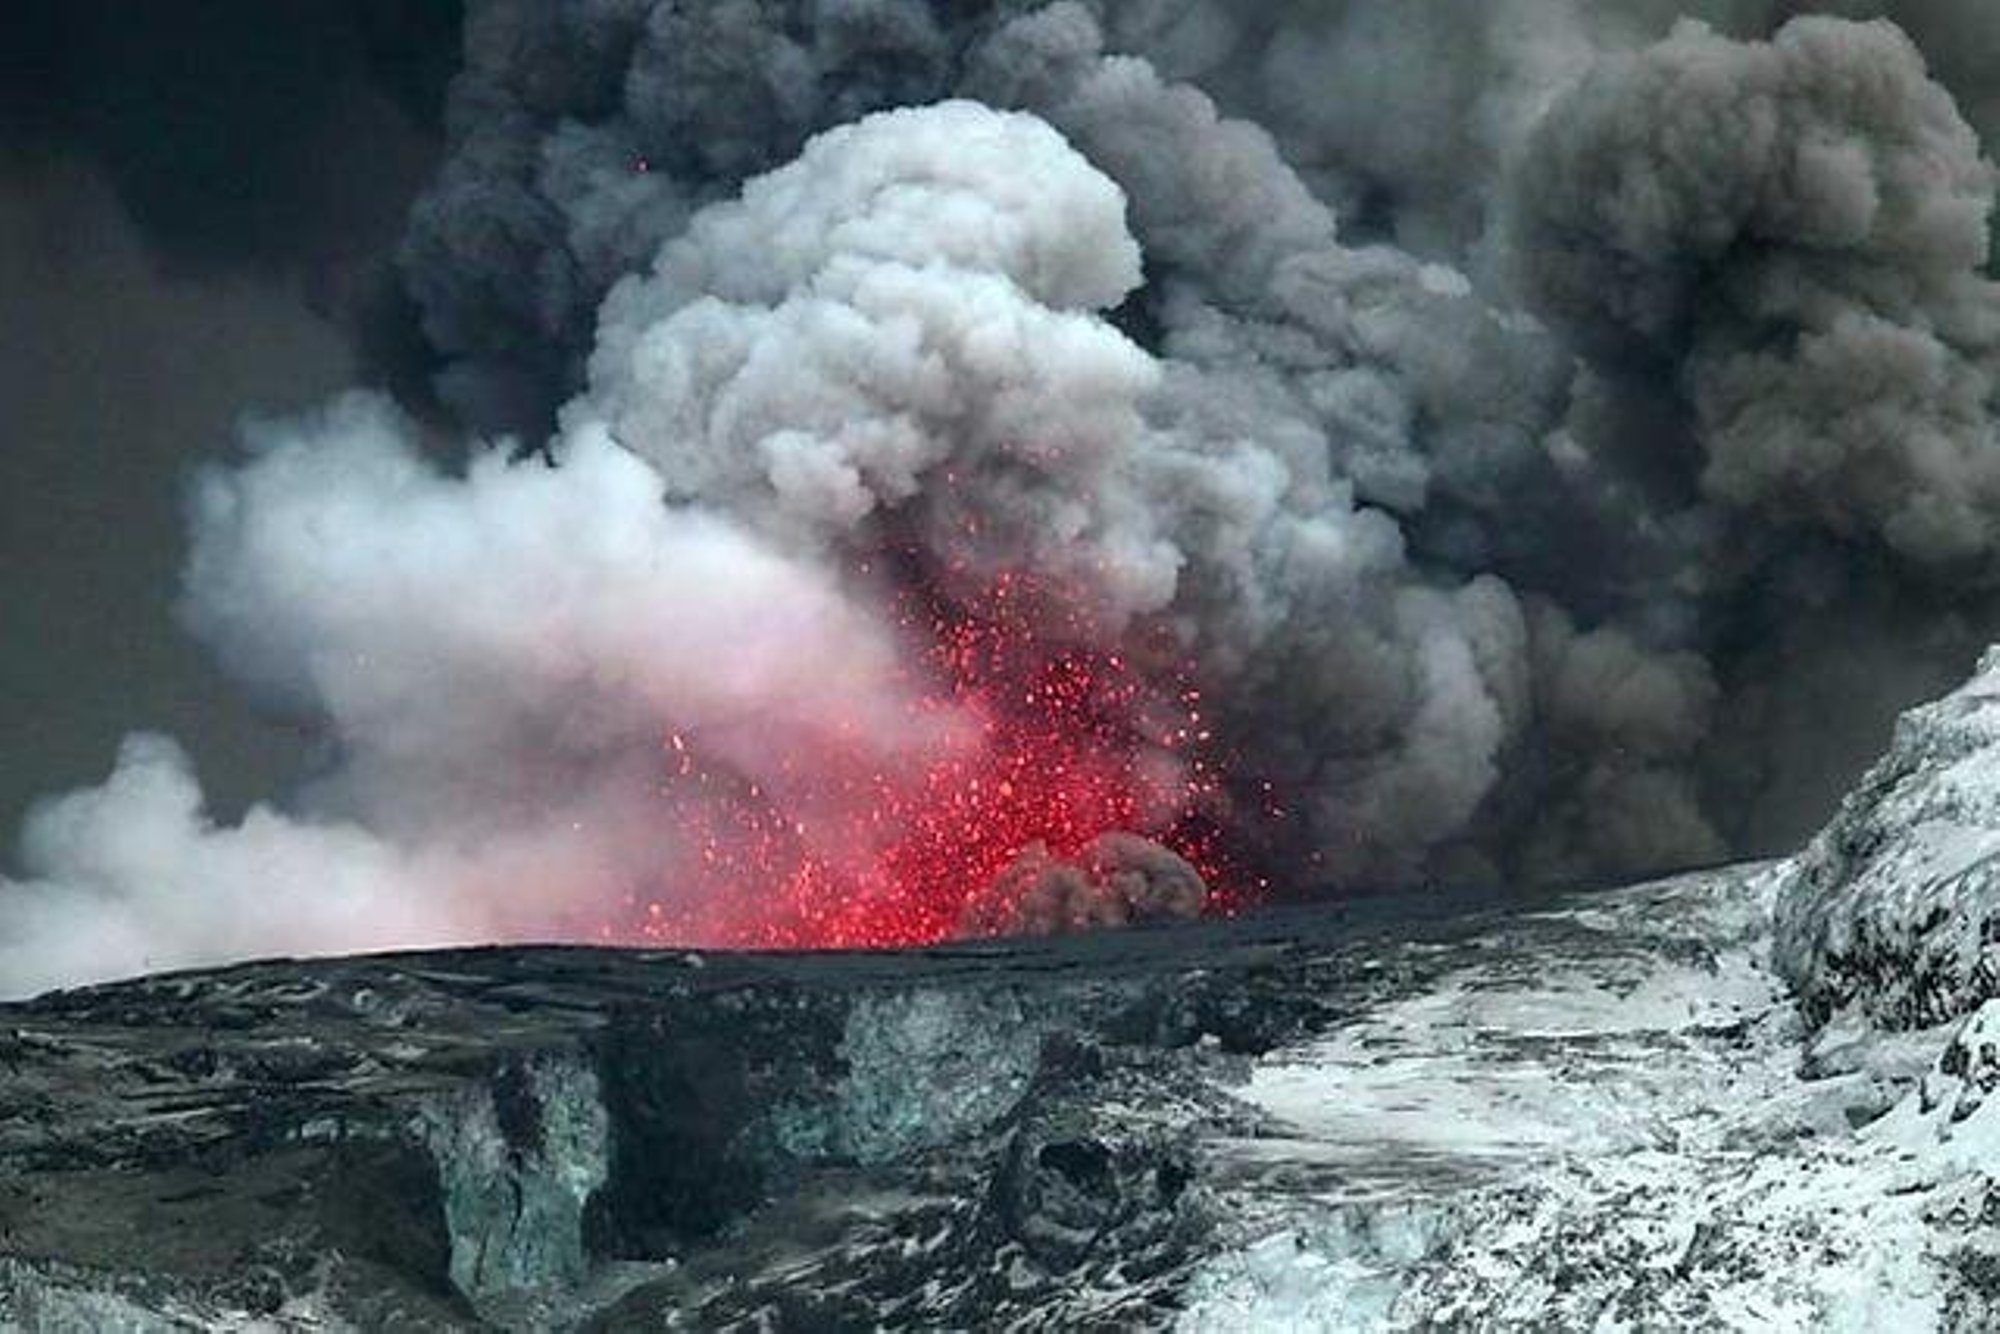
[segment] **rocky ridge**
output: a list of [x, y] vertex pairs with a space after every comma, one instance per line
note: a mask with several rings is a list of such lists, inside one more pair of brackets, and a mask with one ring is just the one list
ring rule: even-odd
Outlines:
[[1991, 1044], [1974, 1034], [1909, 1050], [1822, 1041], [1801, 1065], [1808, 1030], [1768, 964], [1770, 907], [1785, 868], [1733, 870], [1541, 904], [1391, 899], [1187, 928], [888, 955], [730, 956], [529, 948], [263, 964], [64, 993], [0, 1010], [0, 1321], [30, 1329], [861, 1329], [883, 1327], [1284, 1329], [1657, 1327], [1818, 1328], [1893, 1317], [1899, 1327], [1975, 1328], [1992, 1308], [1994, 1187], [1976, 1150], [1988, 1134]]
[[2000, 655], [1964, 688], [1905, 717], [1890, 752], [1799, 858], [1542, 901], [1399, 895], [1199, 925], [873, 955], [724, 955], [527, 947], [256, 964], [91, 988], [0, 1007], [0, 1325], [29, 1329], [1191, 1329], [1992, 1329], [2000, 1315], [2000, 1000], [1993, 999], [1995, 853], [2000, 851]]
[[1897, 1030], [1928, 1027], [1963, 1017], [2000, 989], [2000, 650], [1992, 650], [1964, 686], [1901, 717], [1888, 752], [1867, 774], [1788, 872], [1777, 903], [1775, 958], [1810, 1019], [1819, 1025], [1848, 1010], [1870, 1025]]
[[[402, 1328], [697, 1325], [951, 1323], [1009, 1314], [1028, 1323], [1131, 1323], [1191, 1260], [1211, 1225], [1195, 1140], [1202, 1129], [1254, 1130], [1220, 1076], [1352, 1003], [1355, 950], [1382, 933], [1351, 914], [1202, 928], [1170, 938], [1152, 933], [887, 955], [725, 956], [549, 948], [264, 963], [58, 994], [0, 1011], [0, 1319], [39, 1328], [219, 1326], [249, 1320]], [[1464, 930], [1441, 913], [1418, 934]]]

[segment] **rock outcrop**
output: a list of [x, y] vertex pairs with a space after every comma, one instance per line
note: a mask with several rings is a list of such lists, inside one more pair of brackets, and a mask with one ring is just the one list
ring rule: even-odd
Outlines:
[[[1221, 1085], [1254, 1054], [1325, 1024], [1354, 987], [1339, 982], [1378, 930], [1355, 930], [1359, 910], [1252, 924], [860, 956], [734, 956], [544, 948], [264, 963], [64, 993], [0, 1009], [0, 1326], [48, 1329], [208, 1327], [261, 1318], [400, 1329], [745, 1326], [833, 1328], [880, 1323], [965, 1327], [1010, 1317], [1065, 1325], [1159, 1323], [1163, 1301], [1212, 1233], [1196, 1145], [1199, 1134], [1249, 1126]], [[1439, 915], [1416, 934], [1463, 930]]]
[[2000, 989], [2000, 651], [1989, 651], [1971, 680], [1957, 690], [1902, 716], [1890, 747], [1786, 874], [1776, 911], [1775, 959], [1810, 1020], [1820, 1024], [1849, 1008], [1875, 1026], [1894, 1030], [1932, 1027], [1968, 1014]]

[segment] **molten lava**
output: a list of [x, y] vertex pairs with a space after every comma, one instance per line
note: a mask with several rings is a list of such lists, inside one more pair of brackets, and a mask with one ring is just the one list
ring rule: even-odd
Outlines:
[[951, 721], [953, 738], [910, 764], [871, 760], [865, 746], [829, 756], [821, 746], [773, 756], [784, 791], [744, 780], [704, 757], [699, 739], [671, 733], [664, 741], [668, 801], [680, 842], [695, 852], [670, 899], [700, 905], [685, 912], [641, 901], [631, 935], [656, 943], [775, 949], [876, 948], [936, 942], [956, 934], [976, 898], [990, 917], [992, 891], [1018, 855], [1040, 843], [1055, 857], [1070, 857], [1112, 831], [1145, 831], [1189, 861], [1213, 889], [1211, 904], [1233, 906], [1218, 838], [1197, 823], [1217, 794], [1201, 695], [1185, 665], [1143, 670], [1124, 652], [1082, 646], [1083, 634], [1065, 635], [1058, 604], [1027, 579], [1002, 576], [970, 609], [928, 601], [905, 612], [906, 627], [925, 647], [916, 666], [918, 714]]

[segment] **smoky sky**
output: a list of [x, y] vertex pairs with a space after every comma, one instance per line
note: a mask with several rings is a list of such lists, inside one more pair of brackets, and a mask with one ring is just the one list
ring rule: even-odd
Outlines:
[[325, 262], [348, 246], [376, 245], [399, 229], [407, 191], [428, 163], [398, 164], [414, 150], [394, 137], [436, 132], [445, 84], [455, 64], [459, 18], [456, 5], [237, 1], [136, 7], [100, 0], [58, 4], [30, 2], [7, 7], [0, 120], [13, 150], [87, 159], [106, 180], [167, 266], [178, 271], [285, 270]]
[[[893, 609], [908, 593], [961, 611], [1020, 573], [1073, 599], [1050, 643], [1192, 665], [1231, 777], [1201, 816], [1291, 893], [1483, 882], [1588, 883], [1792, 847], [1880, 744], [1896, 709], [1959, 678], [1994, 631], [2000, 571], [2000, 292], [1991, 275], [2000, 35], [1980, 0], [1430, 0], [994, 0], [588, 0], [354, 4], [20, 5], [1, 20], [0, 284], [10, 315], [4, 351], [8, 762], [0, 818], [42, 793], [77, 790], [30, 821], [0, 919], [0, 985], [36, 983], [235, 953], [567, 932], [675, 856], [649, 774], [665, 726], [806, 825], [837, 798], [799, 775], [840, 736], [891, 768], [953, 741], [908, 727]], [[297, 917], [208, 938], [264, 892]], [[492, 899], [500, 864], [554, 886], [543, 900]]]
[[0, 13], [0, 385], [0, 561], [9, 583], [0, 604], [0, 686], [8, 760], [0, 770], [0, 821], [11, 834], [32, 798], [91, 779], [128, 727], [156, 725], [196, 739], [220, 802], [232, 807], [293, 771], [310, 731], [246, 709], [172, 619], [188, 470], [227, 446], [242, 412], [298, 407], [357, 381], [387, 383], [420, 402], [428, 360], [388, 263], [408, 205], [438, 154], [443, 87], [458, 59], [456, 4], [215, 3], [153, 5], [27, 0]]

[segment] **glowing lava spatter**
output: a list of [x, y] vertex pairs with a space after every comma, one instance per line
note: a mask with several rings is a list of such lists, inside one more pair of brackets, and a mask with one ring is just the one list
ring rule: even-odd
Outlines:
[[695, 738], [668, 735], [669, 800], [680, 841], [693, 849], [694, 893], [672, 898], [703, 905], [685, 913], [643, 904], [635, 933], [648, 941], [751, 948], [873, 948], [934, 942], [953, 935], [966, 905], [1028, 846], [1040, 841], [1059, 856], [1074, 854], [1099, 834], [1118, 829], [1151, 833], [1193, 863], [1226, 907], [1232, 900], [1219, 838], [1192, 819], [1217, 793], [1201, 696], [1187, 671], [1142, 670], [1123, 652], [1078, 646], [1051, 632], [1052, 601], [1030, 580], [1002, 576], [971, 610], [910, 601], [903, 619], [925, 643], [919, 709], [956, 722], [956, 739], [906, 767], [823, 753], [778, 756], [788, 791], [776, 794], [710, 766]]

